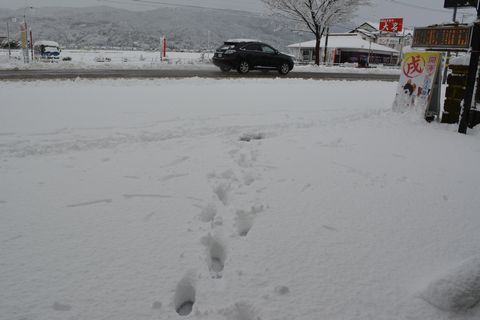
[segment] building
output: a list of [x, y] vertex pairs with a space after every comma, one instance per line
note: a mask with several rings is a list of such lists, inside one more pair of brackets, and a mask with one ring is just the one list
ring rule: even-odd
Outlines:
[[380, 32], [380, 23], [368, 22], [364, 22], [358, 27], [351, 31], [351, 33], [358, 33], [363, 35], [361, 36], [367, 37], [376, 43], [393, 48], [401, 52], [404, 46], [411, 46], [413, 39], [413, 30], [408, 30], [404, 29], [404, 31], [398, 33], [386, 32]]
[[[327, 61], [329, 64], [348, 63], [364, 63], [375, 64], [394, 65], [398, 62], [400, 52], [395, 49], [375, 43], [373, 38], [368, 37], [361, 33], [353, 33], [334, 33], [328, 35], [327, 52]], [[299, 61], [308, 62], [314, 61], [315, 57], [315, 48], [316, 40], [288, 45], [288, 49], [296, 56]], [[323, 36], [320, 43], [321, 51], [321, 62], [323, 59], [326, 37]]]

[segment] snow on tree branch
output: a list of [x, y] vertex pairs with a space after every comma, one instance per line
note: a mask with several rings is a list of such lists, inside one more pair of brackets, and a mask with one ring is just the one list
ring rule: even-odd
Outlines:
[[287, 19], [304, 25], [315, 35], [316, 43], [315, 63], [319, 65], [320, 57], [319, 46], [321, 38], [328, 27], [345, 21], [353, 16], [356, 10], [361, 6], [370, 4], [370, 0], [261, 0], [273, 12]]

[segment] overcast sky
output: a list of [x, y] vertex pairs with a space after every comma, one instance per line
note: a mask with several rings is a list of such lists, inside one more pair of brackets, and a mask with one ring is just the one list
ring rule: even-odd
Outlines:
[[[100, 5], [104, 5], [132, 10], [150, 10], [162, 6], [154, 3], [169, 3], [175, 5], [186, 6], [193, 6], [242, 10], [256, 12], [266, 11], [260, 0], [0, 0], [0, 8], [24, 8], [28, 6], [38, 7], [47, 6], [79, 7]], [[453, 10], [443, 9], [443, 0], [372, 0], [373, 6], [366, 8], [362, 8], [357, 14], [358, 16], [357, 21], [365, 20], [374, 22], [383, 17], [403, 17], [407, 26], [422, 26], [449, 21], [452, 17]], [[473, 19], [475, 10], [473, 9], [463, 10], [459, 13], [459, 19], [466, 15], [465, 19]], [[343, 25], [346, 29], [351, 27], [350, 23]]]

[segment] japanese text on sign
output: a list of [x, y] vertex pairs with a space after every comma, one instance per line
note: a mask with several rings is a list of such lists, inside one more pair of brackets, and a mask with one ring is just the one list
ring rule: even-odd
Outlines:
[[403, 30], [403, 18], [385, 18], [380, 20], [380, 24], [379, 27], [381, 32], [390, 32], [395, 33], [404, 31]]

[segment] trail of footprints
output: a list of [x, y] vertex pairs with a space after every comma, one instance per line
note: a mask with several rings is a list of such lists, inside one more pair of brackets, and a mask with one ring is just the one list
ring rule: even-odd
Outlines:
[[[257, 205], [247, 209], [231, 210], [232, 193], [233, 189], [240, 194], [252, 185], [259, 176], [254, 167], [258, 154], [257, 150], [245, 151], [241, 149], [236, 149], [229, 152], [237, 167], [241, 177], [240, 179], [234, 170], [230, 169], [219, 173], [215, 172], [208, 174], [207, 178], [212, 185], [212, 201], [205, 205], [197, 217], [202, 222], [209, 225], [210, 231], [201, 238], [201, 243], [205, 249], [205, 259], [212, 281], [222, 278], [228, 255], [227, 242], [223, 234], [225, 227], [222, 212], [235, 212], [224, 219], [232, 222], [231, 228], [238, 239], [246, 237], [254, 225], [255, 219], [264, 209], [264, 205]], [[196, 294], [196, 273], [189, 272], [180, 280], [175, 291], [174, 301], [175, 309], [179, 316], [188, 316], [193, 310]], [[221, 311], [241, 315], [241, 319], [252, 320], [257, 312], [251, 312], [249, 304], [237, 303], [232, 307]]]

